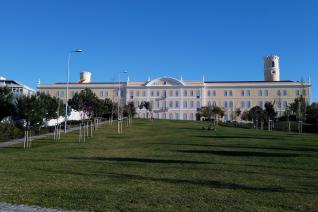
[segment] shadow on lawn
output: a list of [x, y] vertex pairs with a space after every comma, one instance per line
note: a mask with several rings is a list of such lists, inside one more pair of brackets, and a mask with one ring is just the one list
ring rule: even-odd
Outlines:
[[202, 154], [209, 154], [225, 156], [230, 156], [239, 157], [243, 156], [248, 157], [296, 157], [301, 156], [297, 154], [283, 153], [279, 153], [261, 152], [243, 151], [225, 151], [207, 150], [177, 150], [177, 152], [187, 153]]
[[308, 147], [295, 147], [291, 148], [279, 146], [267, 147], [257, 146], [239, 145], [223, 145], [205, 144], [195, 144], [189, 143], [191, 144], [183, 143], [149, 143], [152, 144], [168, 145], [177, 146], [192, 146], [197, 147], [195, 146], [202, 147], [209, 147], [214, 148], [212, 147], [223, 148], [230, 148], [249, 149], [253, 149], [272, 150], [293, 151], [297, 151], [312, 152], [318, 152], [318, 148], [316, 147], [312, 148]]
[[191, 180], [185, 179], [174, 179], [164, 178], [148, 177], [136, 175], [126, 174], [109, 173], [112, 175], [116, 177], [116, 179], [119, 178], [127, 180], [135, 180], [148, 181], [161, 182], [175, 184], [186, 184], [193, 185], [204, 186], [212, 188], [227, 189], [240, 190], [244, 190], [260, 192], [286, 192], [285, 188], [279, 187], [257, 187], [251, 186], [232, 183], [228, 183], [220, 181], [212, 180], [201, 180], [195, 179]]
[[145, 181], [160, 182], [178, 185], [187, 184], [187, 185], [202, 186], [213, 188], [223, 189], [242, 190], [260, 192], [290, 192], [281, 187], [258, 187], [252, 186], [233, 183], [229, 183], [220, 181], [213, 180], [197, 179], [173, 179], [169, 178], [151, 177], [137, 175], [129, 174], [109, 173], [105, 173], [97, 172], [99, 173], [80, 172], [76, 172], [68, 170], [54, 170], [36, 169], [42, 172], [44, 171], [46, 172], [58, 174], [68, 174], [81, 176], [88, 177], [103, 177], [103, 178], [107, 177], [112, 178], [115, 180], [134, 181]]
[[192, 137], [205, 138], [210, 138], [214, 139], [212, 138], [219, 139], [248, 139], [265, 140], [284, 140], [284, 138], [280, 137], [265, 136], [261, 137], [263, 136], [226, 136], [210, 135], [196, 135], [198, 136], [194, 136]]
[[207, 162], [194, 161], [176, 160], [168, 160], [156, 159], [138, 158], [130, 158], [122, 157], [124, 158], [118, 157], [71, 157], [68, 159], [83, 160], [91, 160], [106, 161], [125, 162], [132, 162], [151, 163], [163, 163], [182, 164], [211, 164]]

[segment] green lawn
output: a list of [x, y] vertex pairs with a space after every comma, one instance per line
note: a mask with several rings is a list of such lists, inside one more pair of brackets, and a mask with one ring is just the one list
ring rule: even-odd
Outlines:
[[20, 203], [45, 207], [57, 207], [67, 209], [98, 211], [203, 211], [229, 210], [252, 211], [290, 210], [311, 211], [318, 210], [318, 136], [313, 134], [299, 135], [289, 135], [288, 133], [230, 128], [219, 128], [217, 132], [200, 130], [204, 123], [196, 122], [156, 120], [151, 121], [135, 120], [133, 126], [124, 130], [124, 135], [118, 136], [115, 126], [105, 125], [95, 133], [93, 138], [89, 138], [87, 143], [77, 144], [77, 131], [62, 138], [59, 144], [52, 139], [40, 140], [33, 143], [33, 148], [27, 151], [23, 150], [21, 145], [0, 150], [0, 202]]

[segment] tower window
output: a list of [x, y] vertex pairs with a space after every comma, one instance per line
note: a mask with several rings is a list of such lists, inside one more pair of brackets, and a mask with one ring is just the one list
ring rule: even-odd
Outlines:
[[272, 61], [272, 67], [275, 67], [275, 63], [276, 62]]

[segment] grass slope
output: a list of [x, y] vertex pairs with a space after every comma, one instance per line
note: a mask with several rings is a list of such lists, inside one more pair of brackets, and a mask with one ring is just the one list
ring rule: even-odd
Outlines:
[[0, 150], [0, 201], [69, 209], [96, 211], [115, 211], [119, 210], [130, 211], [186, 211], [237, 210], [245, 211], [292, 210], [310, 211], [318, 209], [318, 135], [291, 135], [281, 132], [271, 132], [230, 128], [221, 128], [216, 132], [200, 130], [203, 123], [197, 122], [157, 120], [153, 121], [135, 120], [133, 126], [124, 130], [124, 135], [116, 136], [116, 126], [105, 125], [95, 133], [93, 138], [89, 138], [87, 143], [77, 144], [77, 132], [73, 132], [63, 138], [59, 144], [50, 139], [45, 139], [34, 142], [32, 149], [25, 151], [21, 145]]

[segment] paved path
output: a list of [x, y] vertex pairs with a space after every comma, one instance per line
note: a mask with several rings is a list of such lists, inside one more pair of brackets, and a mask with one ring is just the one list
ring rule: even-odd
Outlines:
[[[21, 139], [16, 139], [5, 142], [0, 142], [0, 148], [2, 148], [10, 146], [17, 144], [23, 143], [24, 142], [24, 138], [19, 138]], [[42, 134], [43, 135], [32, 136], [32, 141], [44, 138], [51, 136], [55, 135], [54, 134], [53, 131], [52, 133]], [[68, 129], [68, 132], [71, 132], [79, 129], [79, 127], [76, 127]], [[65, 133], [64, 132], [62, 129], [61, 134]]]
[[76, 212], [74, 211], [67, 211], [59, 209], [49, 208], [42, 208], [34, 206], [21, 205], [17, 205], [6, 203], [1, 203], [0, 201], [0, 212]]

